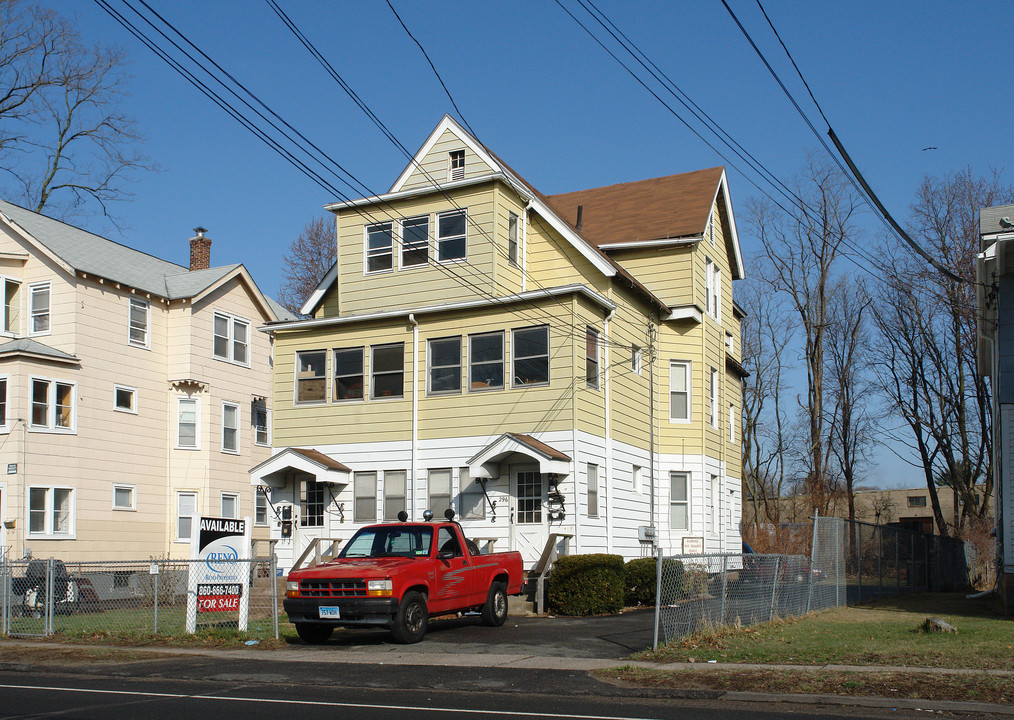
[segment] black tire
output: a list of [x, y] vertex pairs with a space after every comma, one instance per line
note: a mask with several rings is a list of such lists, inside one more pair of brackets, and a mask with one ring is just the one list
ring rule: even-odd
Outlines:
[[425, 635], [428, 625], [428, 613], [425, 598], [420, 592], [410, 591], [404, 595], [395, 616], [391, 630], [394, 640], [400, 644], [411, 644], [419, 642]]
[[333, 626], [319, 623], [297, 623], [295, 628], [300, 639], [309, 644], [317, 645], [325, 643], [331, 635], [333, 630]]
[[505, 622], [508, 615], [508, 599], [506, 591], [506, 586], [501, 582], [494, 582], [491, 586], [489, 591], [487, 600], [482, 609], [482, 621], [484, 625], [492, 627], [501, 627]]

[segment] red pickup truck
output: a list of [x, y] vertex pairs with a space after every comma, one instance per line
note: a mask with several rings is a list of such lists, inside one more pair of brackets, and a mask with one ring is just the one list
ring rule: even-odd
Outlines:
[[387, 626], [397, 642], [404, 644], [419, 642], [425, 634], [430, 617], [480, 610], [483, 624], [501, 627], [507, 618], [507, 596], [520, 594], [523, 580], [523, 563], [519, 552], [480, 554], [475, 544], [465, 538], [460, 525], [453, 521], [451, 512], [447, 522], [400, 522], [366, 526], [357, 532], [333, 560], [313, 567], [293, 569], [287, 577], [284, 609], [302, 641], [315, 644], [326, 642], [335, 627]]

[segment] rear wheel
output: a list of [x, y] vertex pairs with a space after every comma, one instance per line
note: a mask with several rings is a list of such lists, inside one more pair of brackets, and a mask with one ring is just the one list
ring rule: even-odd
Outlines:
[[296, 623], [296, 629], [297, 633], [301, 640], [309, 644], [323, 644], [328, 640], [332, 633], [333, 627], [329, 625], [318, 623]]
[[484, 625], [494, 627], [502, 626], [506, 621], [508, 614], [508, 599], [505, 585], [500, 582], [496, 582], [491, 585], [486, 603], [482, 609], [482, 620]]
[[420, 592], [410, 591], [404, 595], [395, 616], [391, 631], [396, 642], [400, 644], [410, 644], [418, 642], [424, 637], [428, 626], [428, 611], [425, 598]]

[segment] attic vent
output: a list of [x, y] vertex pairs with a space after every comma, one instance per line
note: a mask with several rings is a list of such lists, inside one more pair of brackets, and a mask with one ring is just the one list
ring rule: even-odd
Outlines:
[[465, 171], [465, 153], [463, 149], [449, 152], [449, 164], [448, 177], [450, 181], [463, 180]]

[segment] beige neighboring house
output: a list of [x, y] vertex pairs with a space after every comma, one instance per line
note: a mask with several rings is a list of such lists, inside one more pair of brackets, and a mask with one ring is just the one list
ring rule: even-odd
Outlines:
[[262, 294], [243, 265], [209, 267], [211, 241], [200, 231], [190, 242], [190, 268], [163, 260], [0, 200], [0, 285], [4, 291], [0, 338], [0, 543], [14, 558], [25, 555], [80, 560], [143, 559], [153, 555], [187, 556], [194, 515], [254, 517], [265, 526], [267, 512], [250, 487], [247, 469], [270, 455], [271, 340], [255, 328], [290, 315]]
[[[302, 309], [311, 318], [270, 324], [264, 329], [275, 338], [274, 456], [251, 469], [252, 482], [270, 494], [277, 555], [283, 569], [315, 538], [346, 538], [365, 523], [395, 519], [402, 510], [415, 520], [453, 508], [469, 536], [497, 550], [519, 550], [531, 567], [549, 546], [568, 553], [609, 552], [632, 558], [654, 553], [740, 550], [741, 310], [733, 303], [733, 282], [744, 274], [725, 171], [715, 168], [550, 196], [541, 194], [451, 118], [445, 116], [386, 194], [326, 206], [336, 217], [338, 260]], [[282, 534], [277, 518], [292, 513], [291, 533]]]

